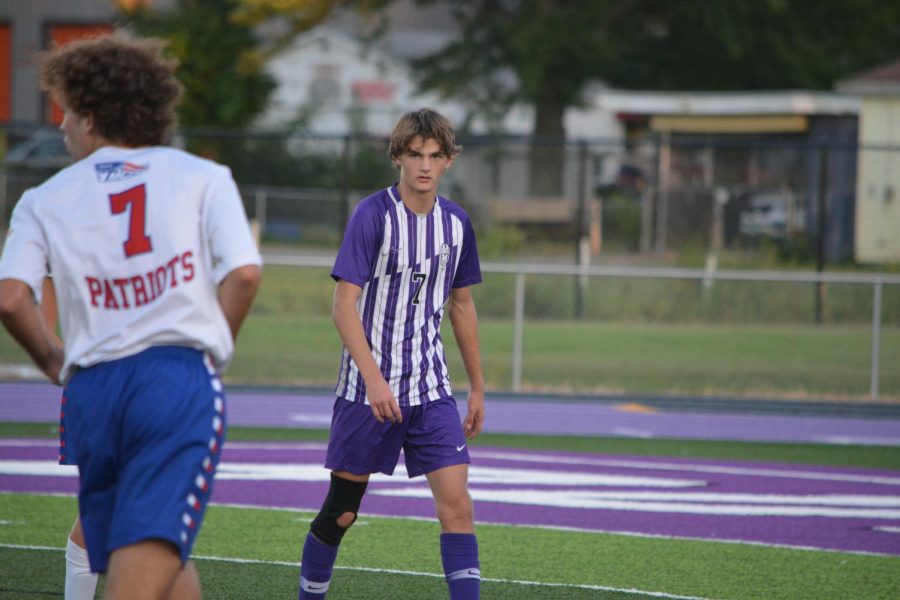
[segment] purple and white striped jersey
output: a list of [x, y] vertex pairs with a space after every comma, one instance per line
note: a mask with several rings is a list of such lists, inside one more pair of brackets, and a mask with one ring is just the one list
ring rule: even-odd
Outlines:
[[[357, 307], [372, 353], [400, 406], [412, 406], [451, 396], [450, 382], [440, 330], [445, 305], [452, 289], [478, 284], [482, 281], [473, 226], [465, 211], [457, 204], [438, 196], [431, 212], [426, 215], [417, 215], [408, 209], [394, 186], [369, 196], [358, 205], [351, 216], [331, 274], [335, 280], [344, 280], [363, 288]], [[364, 382], [355, 363], [344, 347], [336, 392], [338, 397], [351, 401], [368, 403]]]

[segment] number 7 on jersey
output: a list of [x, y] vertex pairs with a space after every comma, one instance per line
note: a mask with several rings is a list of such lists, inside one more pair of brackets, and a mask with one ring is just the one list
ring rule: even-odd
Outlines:
[[124, 251], [127, 258], [140, 254], [152, 251], [152, 241], [146, 233], [146, 186], [142, 184], [137, 186], [109, 196], [112, 214], [116, 215], [129, 211], [129, 222], [128, 237], [123, 244]]

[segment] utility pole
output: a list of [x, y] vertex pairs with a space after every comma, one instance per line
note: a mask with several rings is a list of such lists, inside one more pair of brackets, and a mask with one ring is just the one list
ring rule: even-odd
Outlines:
[[[826, 259], [827, 206], [827, 194], [828, 180], [827, 176], [828, 154], [828, 148], [824, 143], [820, 150], [819, 182], [817, 216], [816, 255], [816, 271], [820, 275], [824, 272]], [[823, 323], [823, 308], [827, 289], [825, 282], [818, 280], [815, 285], [815, 311], [814, 318], [817, 325]]]

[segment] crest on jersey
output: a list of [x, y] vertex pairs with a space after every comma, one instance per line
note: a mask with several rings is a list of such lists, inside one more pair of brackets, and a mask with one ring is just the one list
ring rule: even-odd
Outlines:
[[150, 167], [147, 165], [140, 165], [126, 161], [111, 162], [99, 163], [95, 165], [98, 181], [102, 183], [123, 181], [131, 178], [141, 173]]
[[440, 252], [440, 266], [445, 267], [449, 259], [450, 255], [450, 249], [448, 244], [445, 243], [441, 245]]

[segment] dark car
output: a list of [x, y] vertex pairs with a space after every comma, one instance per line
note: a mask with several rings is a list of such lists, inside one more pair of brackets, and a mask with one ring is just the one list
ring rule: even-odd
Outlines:
[[11, 176], [20, 172], [23, 174], [48, 175], [72, 163], [72, 159], [66, 149], [62, 132], [42, 129], [34, 132], [26, 139], [12, 146], [6, 153], [4, 161], [6, 170]]

